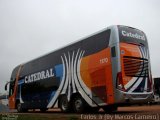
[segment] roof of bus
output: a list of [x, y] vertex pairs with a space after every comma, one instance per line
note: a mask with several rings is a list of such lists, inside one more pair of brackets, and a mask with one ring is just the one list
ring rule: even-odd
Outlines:
[[[46, 56], [53, 52], [57, 51], [63, 48], [73, 44], [77, 42], [81, 41], [92, 36], [102, 32], [108, 29], [110, 29], [116, 27], [126, 27], [138, 30], [142, 32], [144, 32], [140, 30], [135, 28], [123, 25], [112, 25], [110, 26], [106, 27], [108, 28], [103, 28], [103, 29], [93, 33], [89, 35], [77, 40], [66, 45], [54, 50], [40, 56], [32, 59], [28, 61], [21, 64], [22, 65], [24, 65], [28, 63], [38, 59], [42, 57]], [[18, 67], [21, 65], [16, 66]]]

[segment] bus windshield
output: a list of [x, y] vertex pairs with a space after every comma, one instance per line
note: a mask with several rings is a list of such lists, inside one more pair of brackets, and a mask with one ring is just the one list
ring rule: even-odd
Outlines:
[[118, 26], [119, 30], [119, 36], [120, 42], [130, 43], [135, 44], [141, 44], [145, 46], [147, 45], [147, 39], [144, 33], [141, 31], [137, 29], [129, 27], [122, 26]]
[[15, 83], [15, 81], [10, 81], [10, 82], [9, 95], [9, 96], [13, 95]]

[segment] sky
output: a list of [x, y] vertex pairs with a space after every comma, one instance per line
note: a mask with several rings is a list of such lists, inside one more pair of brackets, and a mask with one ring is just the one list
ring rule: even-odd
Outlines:
[[78, 40], [105, 28], [111, 25], [124, 25], [134, 27], [139, 29], [145, 32], [147, 36], [149, 44], [151, 62], [152, 74], [153, 77], [160, 77], [160, 29], [160, 0], [0, 0], [0, 93], [5, 93], [4, 87], [6, 82], [10, 80], [11, 73], [15, 66], [28, 61], [35, 58]]

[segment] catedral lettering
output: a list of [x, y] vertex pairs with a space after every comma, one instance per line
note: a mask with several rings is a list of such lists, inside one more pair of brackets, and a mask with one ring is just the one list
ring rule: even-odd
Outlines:
[[133, 33], [122, 30], [122, 35], [128, 37], [130, 37], [138, 39], [145, 40], [145, 36], [144, 35], [142, 36], [136, 33], [135, 34]]
[[[39, 109], [44, 112], [49, 109], [60, 108], [62, 112], [73, 112], [77, 113], [88, 112], [97, 112], [101, 107], [104, 111], [109, 112], [116, 111], [119, 106], [124, 105], [132, 104], [147, 103], [153, 99], [153, 84], [150, 65], [149, 51], [147, 39], [142, 31], [131, 27], [117, 25], [108, 27], [104, 30], [96, 33], [90, 36], [80, 40], [74, 43], [25, 63], [18, 65], [12, 72], [9, 87], [9, 109], [17, 109], [18, 112], [26, 112], [31, 109]], [[97, 119], [93, 117], [90, 119]]]
[[25, 77], [25, 83], [29, 83], [34, 82], [39, 80], [46, 79], [52, 77], [54, 77], [53, 69], [51, 67], [51, 69], [44, 71], [39, 72], [29, 75]]

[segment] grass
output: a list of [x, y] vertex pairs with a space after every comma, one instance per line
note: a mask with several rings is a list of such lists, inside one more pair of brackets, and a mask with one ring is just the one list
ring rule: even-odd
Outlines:
[[1, 114], [0, 116], [0, 120], [4, 120], [2, 119], [6, 120], [6, 118], [12, 118], [12, 120], [79, 120], [80, 118], [80, 117], [72, 115], [70, 116], [71, 115], [68, 116], [64, 115], [60, 115], [46, 114]]

